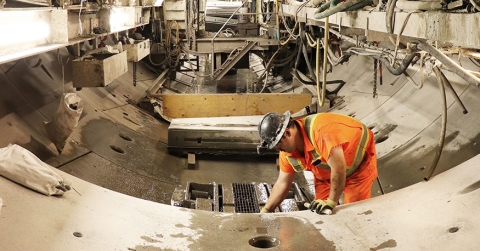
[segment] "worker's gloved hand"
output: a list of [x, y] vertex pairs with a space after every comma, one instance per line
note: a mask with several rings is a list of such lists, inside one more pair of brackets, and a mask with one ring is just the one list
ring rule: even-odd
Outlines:
[[265, 207], [264, 206], [261, 210], [260, 214], [261, 212], [261, 214], [266, 213], [272, 213], [272, 211], [271, 211]]
[[338, 204], [332, 200], [328, 198], [327, 200], [315, 200], [311, 203], [309, 208], [311, 211], [315, 211], [318, 214], [325, 214], [325, 210], [329, 209], [331, 210]]

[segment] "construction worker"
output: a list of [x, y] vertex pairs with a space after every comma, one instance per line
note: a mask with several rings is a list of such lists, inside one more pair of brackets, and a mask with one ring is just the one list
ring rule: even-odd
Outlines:
[[315, 197], [309, 207], [310, 210], [320, 214], [328, 213], [337, 206], [343, 191], [345, 204], [370, 198], [372, 183], [378, 176], [376, 153], [373, 134], [371, 130], [354, 118], [340, 114], [330, 113], [321, 113], [307, 116], [301, 119], [292, 120], [289, 110], [283, 114], [273, 112], [265, 115], [260, 121], [258, 128], [262, 141], [258, 148], [258, 153], [262, 154], [269, 149], [274, 149], [279, 152], [279, 162], [280, 170], [279, 175], [268, 200], [260, 213], [274, 212], [276, 207], [283, 201], [290, 190], [296, 172], [301, 172], [305, 170], [311, 171], [314, 175]]

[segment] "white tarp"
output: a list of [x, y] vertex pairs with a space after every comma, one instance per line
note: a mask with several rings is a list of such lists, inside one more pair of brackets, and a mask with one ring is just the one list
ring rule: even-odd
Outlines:
[[52, 170], [55, 168], [47, 164], [42, 161], [32, 153], [26, 149], [16, 144], [10, 144], [8, 147], [0, 148], [0, 175], [22, 185], [46, 195], [62, 195], [71, 188], [71, 182], [65, 179]]

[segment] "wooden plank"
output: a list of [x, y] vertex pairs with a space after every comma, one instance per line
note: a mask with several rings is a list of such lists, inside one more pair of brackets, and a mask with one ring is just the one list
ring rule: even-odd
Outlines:
[[209, 117], [240, 116], [245, 116], [262, 115], [271, 112], [284, 112], [288, 110], [294, 113], [302, 109], [306, 106], [312, 103], [312, 94], [291, 94], [279, 93], [277, 94], [161, 94], [164, 115], [171, 118], [186, 118]]

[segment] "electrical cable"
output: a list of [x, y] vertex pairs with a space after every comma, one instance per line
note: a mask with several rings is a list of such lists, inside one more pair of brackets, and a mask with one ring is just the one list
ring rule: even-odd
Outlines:
[[265, 78], [263, 87], [262, 88], [259, 93], [262, 93], [266, 87], [267, 83], [269, 69], [271, 64], [273, 60], [277, 55], [281, 49], [283, 47], [279, 47], [275, 53], [274, 53], [269, 61], [266, 66], [264, 71], [261, 75], [265, 74]]

